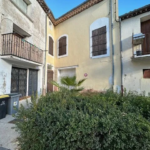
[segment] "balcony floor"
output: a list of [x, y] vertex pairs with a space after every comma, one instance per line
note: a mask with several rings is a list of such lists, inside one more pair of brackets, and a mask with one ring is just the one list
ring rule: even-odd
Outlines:
[[141, 55], [139, 56], [135, 56], [131, 57], [131, 60], [134, 61], [150, 61], [150, 55]]
[[4, 60], [9, 62], [10, 63], [14, 65], [17, 65], [15, 64], [27, 67], [33, 67], [42, 66], [42, 64], [31, 61], [25, 59], [10, 55], [6, 56], [0, 56], [0, 58]]

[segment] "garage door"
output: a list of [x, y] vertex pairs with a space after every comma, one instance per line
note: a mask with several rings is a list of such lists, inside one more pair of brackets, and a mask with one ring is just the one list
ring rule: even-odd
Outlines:
[[38, 81], [38, 70], [34, 70], [30, 69], [29, 72], [29, 88], [28, 95], [31, 96], [32, 94], [36, 94], [37, 93]]
[[75, 68], [73, 69], [67, 69], [59, 70], [59, 76], [60, 74], [59, 78], [59, 82], [60, 84], [60, 79], [63, 77], [70, 76], [68, 77], [72, 77], [76, 75], [76, 72]]

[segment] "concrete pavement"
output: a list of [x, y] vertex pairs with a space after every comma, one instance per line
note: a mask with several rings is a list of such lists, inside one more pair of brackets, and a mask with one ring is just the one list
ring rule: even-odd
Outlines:
[[7, 114], [6, 118], [0, 120], [0, 150], [18, 150], [17, 145], [17, 137], [19, 136], [17, 132], [16, 133], [15, 129], [11, 129], [14, 127], [15, 127], [15, 125], [11, 123], [8, 123], [13, 120], [15, 119], [12, 116], [8, 115]]

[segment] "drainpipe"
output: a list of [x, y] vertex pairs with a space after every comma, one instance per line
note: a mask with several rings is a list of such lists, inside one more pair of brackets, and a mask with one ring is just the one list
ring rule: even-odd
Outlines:
[[124, 89], [123, 84], [123, 66], [122, 53], [122, 40], [121, 35], [122, 37], [121, 30], [122, 32], [121, 27], [121, 19], [119, 20], [120, 26], [120, 50], [121, 56], [120, 54], [121, 67], [121, 91], [123, 96], [123, 87]]
[[122, 46], [121, 33], [121, 19], [118, 18], [117, 11], [117, 0], [115, 0], [115, 9], [116, 7], [115, 14], [115, 21], [119, 23], [120, 35], [120, 55], [121, 69], [121, 74], [120, 72], [121, 78], [121, 91], [123, 95], [123, 67], [122, 54]]
[[44, 51], [45, 55], [44, 63], [43, 70], [44, 74], [43, 72], [44, 78], [43, 85], [43, 89], [44, 95], [46, 91], [45, 87], [47, 86], [45, 85], [46, 77], [45, 79], [46, 73], [46, 55], [47, 49], [46, 51], [47, 47], [47, 13], [45, 16], [45, 53]]
[[114, 52], [113, 39], [113, 25], [112, 14], [113, 16], [112, 9], [112, 0], [109, 0], [110, 12], [110, 19], [111, 33], [111, 39], [112, 53], [112, 87], [111, 87], [113, 91], [114, 83]]

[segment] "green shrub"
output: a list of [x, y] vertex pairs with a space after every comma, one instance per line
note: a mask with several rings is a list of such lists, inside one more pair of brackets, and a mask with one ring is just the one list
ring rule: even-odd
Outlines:
[[[38, 103], [33, 102], [27, 110], [22, 107], [16, 117], [18, 119], [23, 120], [17, 124], [17, 128], [20, 133], [19, 143], [22, 150], [86, 150], [150, 150], [150, 123], [140, 114], [141, 112], [138, 108], [132, 105], [129, 100], [131, 97], [127, 95], [123, 98], [118, 94], [110, 92], [103, 94], [98, 94], [89, 96], [75, 95], [68, 91], [62, 91], [46, 96], [39, 99]], [[142, 96], [141, 99], [145, 99]]]

